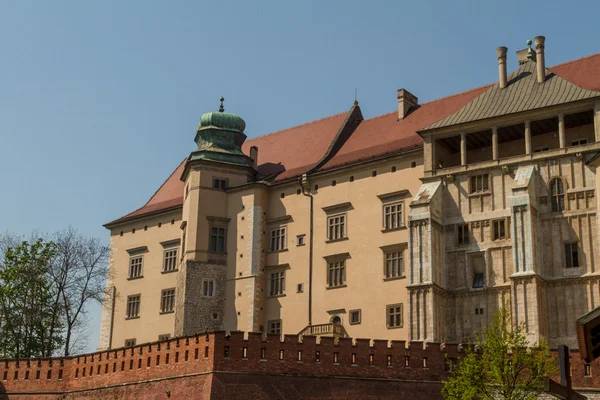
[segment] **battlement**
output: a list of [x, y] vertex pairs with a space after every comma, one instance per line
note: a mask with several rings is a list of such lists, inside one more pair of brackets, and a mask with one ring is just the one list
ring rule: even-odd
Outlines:
[[[277, 335], [234, 331], [229, 334], [219, 331], [122, 348], [63, 358], [0, 360], [0, 393], [37, 393], [41, 392], [64, 393], [125, 384], [220, 372], [229, 372], [322, 377], [336, 376], [415, 381], [441, 382], [451, 370], [446, 360], [458, 360], [463, 352], [461, 345], [432, 343], [323, 337], [305, 336], [300, 341], [297, 335]], [[578, 387], [600, 387], [600, 380], [592, 377], [591, 368], [599, 363], [587, 368], [576, 353], [571, 356], [573, 381]]]

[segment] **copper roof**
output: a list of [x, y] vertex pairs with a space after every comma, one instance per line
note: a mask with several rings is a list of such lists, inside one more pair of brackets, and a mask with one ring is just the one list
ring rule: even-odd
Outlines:
[[546, 70], [546, 79], [540, 84], [537, 79], [536, 62], [530, 61], [525, 63], [508, 76], [508, 85], [503, 89], [497, 84], [492, 85], [489, 89], [454, 113], [428, 126], [423, 130], [429, 130], [452, 126], [485, 119], [527, 111], [593, 98], [600, 97], [600, 92], [584, 89], [575, 85], [557, 74]]
[[[422, 104], [410, 112], [404, 120], [398, 121], [397, 111], [362, 121], [331, 159], [322, 166], [319, 170], [327, 170], [416, 148], [423, 142], [417, 132], [427, 127], [436, 125], [436, 121], [446, 120], [474, 100], [493, 90], [498, 85], [492, 84]], [[347, 116], [347, 112], [248, 140], [243, 147], [243, 151], [248, 155], [250, 146], [256, 145], [259, 149], [259, 159], [258, 174], [264, 177], [272, 175], [277, 182], [298, 176], [314, 167], [326, 154]], [[553, 79], [566, 87], [574, 85], [584, 90], [577, 92], [579, 96], [588, 91], [600, 91], [600, 53], [549, 68]], [[143, 207], [105, 225], [107, 226], [179, 207], [183, 204], [184, 184], [180, 179], [185, 163], [185, 159]], [[480, 115], [487, 115], [495, 110], [482, 110]], [[521, 68], [511, 75], [511, 80], [522, 71]], [[530, 61], [528, 68], [535, 64]]]

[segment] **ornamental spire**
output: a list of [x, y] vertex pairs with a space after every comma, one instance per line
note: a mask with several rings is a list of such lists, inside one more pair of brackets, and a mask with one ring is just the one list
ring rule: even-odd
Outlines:
[[220, 105], [219, 112], [223, 113], [225, 111], [224, 109], [224, 105], [223, 103], [225, 99], [223, 98], [225, 97], [221, 97], [220, 100], [221, 104]]

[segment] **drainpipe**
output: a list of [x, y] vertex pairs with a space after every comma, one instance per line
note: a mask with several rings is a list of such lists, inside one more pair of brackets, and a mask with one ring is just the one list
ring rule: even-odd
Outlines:
[[302, 194], [310, 198], [309, 233], [309, 272], [308, 295], [308, 325], [311, 326], [312, 324], [312, 288], [313, 266], [313, 200], [313, 196], [310, 192], [306, 190], [305, 185], [307, 182], [307, 175], [303, 174], [301, 178], [299, 178], [299, 185], [301, 186]]

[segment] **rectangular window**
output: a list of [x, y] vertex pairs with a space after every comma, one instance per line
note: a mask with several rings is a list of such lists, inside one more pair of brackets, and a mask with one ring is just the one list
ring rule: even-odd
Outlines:
[[221, 228], [211, 227], [210, 246], [210, 251], [214, 253], [225, 253], [225, 242], [226, 228]]
[[128, 296], [127, 301], [127, 310], [126, 317], [128, 318], [132, 318], [139, 317], [140, 309], [140, 301], [141, 295], [131, 295], [133, 296]]
[[136, 345], [136, 340], [135, 338], [133, 339], [127, 339], [126, 338], [124, 347], [132, 347]]
[[351, 310], [349, 311], [350, 321], [349, 321], [351, 325], [356, 324], [360, 324], [361, 322], [361, 310], [359, 309], [357, 310]]
[[505, 234], [507, 233], [505, 220], [503, 219], [501, 220], [494, 220], [493, 223], [493, 228], [494, 240], [499, 240], [504, 239], [508, 236]]
[[270, 251], [277, 251], [286, 249], [286, 227], [282, 227], [271, 230], [271, 242]]
[[345, 261], [340, 261], [332, 262], [328, 263], [328, 283], [329, 287], [336, 287], [345, 285], [346, 281], [345, 266]]
[[272, 321], [268, 321], [268, 333], [275, 334], [281, 334], [281, 320], [270, 320]]
[[346, 237], [346, 217], [345, 213], [340, 215], [332, 216], [328, 217], [328, 240], [335, 240], [342, 239]]
[[284, 284], [285, 282], [284, 271], [280, 271], [278, 272], [274, 272], [270, 274], [270, 288], [269, 295], [273, 296], [284, 295]]
[[574, 243], [569, 243], [565, 244], [566, 269], [567, 268], [575, 268], [580, 267], [579, 261], [578, 250], [578, 243], [576, 242]]
[[130, 257], [129, 272], [129, 278], [135, 278], [142, 277], [143, 256], [139, 255], [141, 256], [136, 256]]
[[297, 236], [297, 246], [303, 246], [305, 243], [305, 235], [303, 234]]
[[588, 143], [587, 139], [585, 138], [581, 138], [579, 139], [573, 140], [571, 144], [572, 146], [583, 145]]
[[216, 189], [223, 190], [227, 189], [228, 185], [227, 179], [215, 178], [213, 180], [213, 188]]
[[404, 226], [403, 215], [403, 204], [401, 203], [387, 204], [383, 206], [383, 211], [384, 217], [383, 226], [384, 230], [394, 229]]
[[478, 193], [487, 192], [489, 189], [489, 174], [481, 174], [479, 175], [475, 175], [470, 177], [470, 193]]
[[387, 324], [387, 328], [399, 328], [403, 326], [403, 304], [395, 304], [386, 306]]
[[403, 259], [403, 254], [402, 250], [397, 252], [390, 252], [385, 254], [385, 278], [392, 278], [399, 277], [403, 276], [404, 272]]
[[457, 228], [457, 244], [461, 245], [470, 243], [469, 242], [469, 231], [468, 224], [463, 224], [465, 225], [458, 225]]
[[170, 249], [164, 250], [164, 255], [163, 270], [164, 272], [175, 271], [177, 268], [177, 256], [178, 250], [177, 248], [174, 248]]
[[215, 292], [215, 281], [212, 279], [204, 279], [202, 282], [202, 296], [205, 297], [213, 297]]
[[304, 284], [301, 283], [297, 284], [297, 291], [298, 293], [302, 293], [303, 291], [303, 285]]
[[546, 146], [542, 146], [544, 147], [539, 147], [535, 149], [534, 148], [534, 153], [537, 153], [546, 151], [550, 150], [550, 148]]
[[472, 288], [483, 288], [484, 286], [484, 273], [482, 272], [475, 272], [473, 276], [473, 279]]
[[174, 310], [175, 302], [175, 290], [173, 287], [172, 289], [168, 289], [162, 290], [161, 299], [161, 312], [170, 312]]
[[160, 341], [164, 341], [168, 340], [171, 336], [170, 334], [162, 334], [158, 336], [158, 340]]

